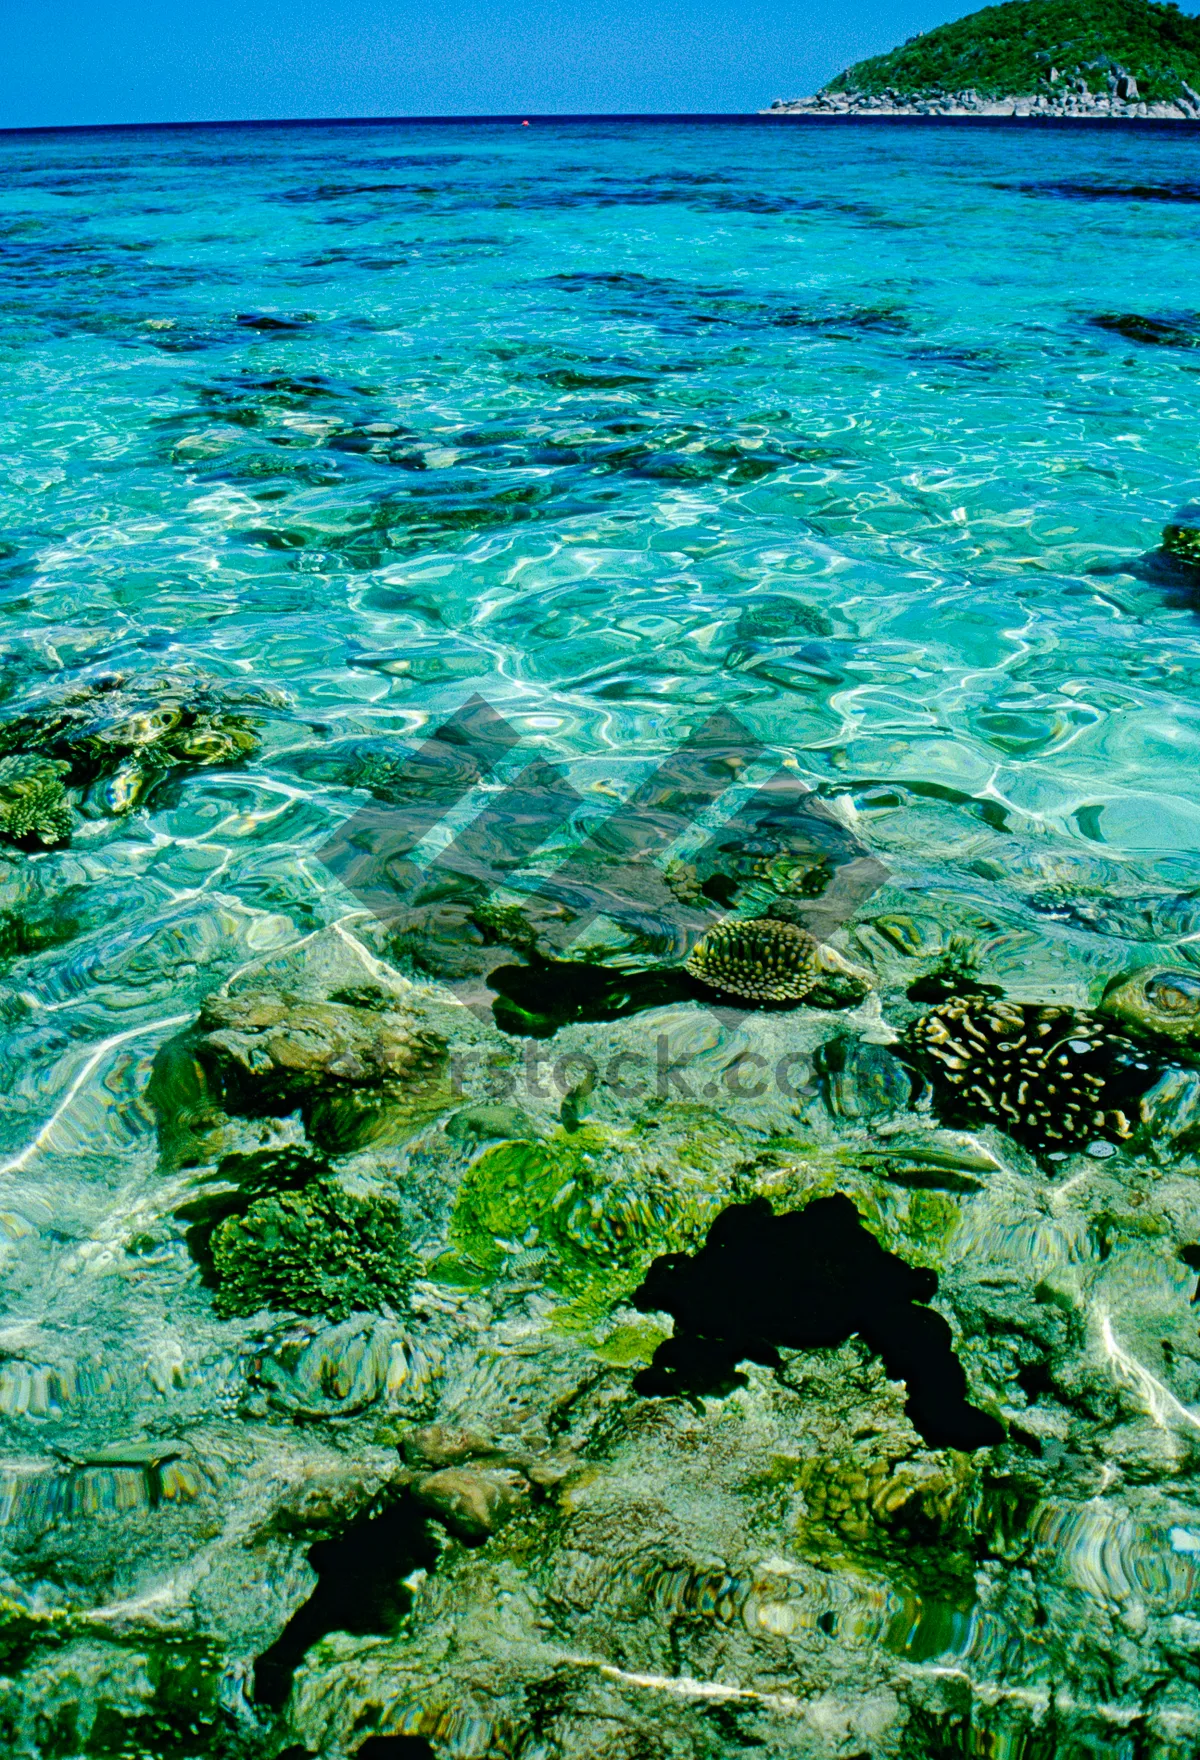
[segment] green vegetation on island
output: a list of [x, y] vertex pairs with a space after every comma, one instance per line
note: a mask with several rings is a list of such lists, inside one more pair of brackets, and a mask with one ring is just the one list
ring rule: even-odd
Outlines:
[[822, 93], [893, 97], [909, 102], [946, 93], [974, 92], [981, 100], [1040, 94], [1052, 98], [1082, 83], [1092, 92], [1113, 92], [1149, 103], [1170, 103], [1200, 93], [1200, 19], [1183, 13], [1175, 4], [1157, 4], [1152, 0], [1009, 0], [912, 38], [896, 50], [854, 64], [828, 83]]

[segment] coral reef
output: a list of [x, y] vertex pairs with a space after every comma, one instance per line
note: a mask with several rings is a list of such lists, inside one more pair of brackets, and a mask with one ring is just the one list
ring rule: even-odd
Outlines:
[[1096, 1016], [1055, 1006], [1023, 1005], [967, 994], [930, 1011], [909, 1026], [904, 1051], [935, 1086], [941, 1117], [949, 1124], [989, 1120], [1032, 1149], [1053, 1153], [1100, 1139], [1127, 1141], [1138, 1127], [1140, 1097], [1152, 1087], [1161, 1070], [1151, 1058]]
[[62, 780], [69, 768], [67, 764], [30, 753], [19, 752], [0, 760], [0, 835], [12, 843], [50, 846], [65, 841], [70, 835], [73, 817]]
[[301, 1190], [255, 1199], [242, 1217], [228, 1218], [213, 1234], [211, 1248], [217, 1287], [215, 1306], [222, 1318], [251, 1314], [268, 1307], [341, 1319], [351, 1312], [401, 1304], [412, 1278], [412, 1261], [399, 1208], [382, 1195], [358, 1196], [331, 1179], [315, 1179]]
[[[716, 1008], [699, 984], [654, 1008], [597, 1022], [575, 1015], [523, 1047], [439, 987], [410, 985], [386, 963], [387, 928], [344, 924], [261, 958], [157, 1054], [149, 1096], [162, 1135], [88, 1233], [74, 1220], [60, 1269], [24, 1213], [59, 1176], [57, 1151], [0, 1214], [0, 1246], [31, 1289], [48, 1262], [52, 1300], [0, 1339], [0, 1506], [6, 1518], [0, 1723], [12, 1752], [269, 1759], [297, 1750], [343, 1760], [376, 1744], [423, 1741], [438, 1759], [704, 1760], [757, 1748], [793, 1760], [923, 1760], [928, 1753], [1120, 1752], [1132, 1727], [1151, 1760], [1184, 1760], [1200, 1738], [1187, 1646], [1200, 1597], [1195, 1290], [1200, 1191], [1185, 1144], [1200, 1115], [1196, 1072], [1120, 1034], [1111, 1016], [1000, 1001], [994, 945], [900, 896], [845, 937], [873, 989], [860, 1013]], [[902, 1030], [933, 1011], [983, 1068], [1003, 1066], [987, 1013], [1040, 1046], [1070, 1028], [1107, 1085], [1151, 1083], [1107, 1156], [1065, 1154], [1053, 1182], [978, 1098], [979, 1134], [948, 1128], [957, 1092], [931, 1066], [926, 1086]], [[391, 1134], [337, 1133], [330, 1107], [393, 1107]], [[172, 1656], [199, 1733], [158, 1717]]]
[[972, 1472], [961, 1454], [949, 1453], [942, 1459], [909, 1455], [899, 1460], [885, 1450], [860, 1450], [830, 1459], [816, 1456], [806, 1459], [797, 1478], [805, 1500], [804, 1524], [817, 1530], [835, 1528], [849, 1541], [860, 1545], [897, 1538], [909, 1546], [915, 1541], [942, 1543], [953, 1540], [956, 1527], [969, 1528], [969, 1500], [974, 1489]]
[[792, 1001], [802, 999], [812, 988], [817, 976], [817, 946], [811, 935], [793, 924], [766, 918], [723, 921], [705, 934], [688, 955], [686, 970], [716, 992], [752, 1002]]
[[[541, 1142], [506, 1142], [487, 1149], [470, 1165], [460, 1187], [449, 1229], [450, 1253], [438, 1264], [441, 1275], [474, 1283], [491, 1281], [505, 1270], [534, 1270], [548, 1288], [574, 1300], [587, 1314], [601, 1311], [635, 1286], [657, 1249], [666, 1242], [683, 1245], [699, 1238], [717, 1203], [710, 1181], [684, 1168], [658, 1165], [652, 1178], [640, 1173], [645, 1157], [635, 1137], [594, 1126], [581, 1126]], [[641, 1177], [629, 1180], [636, 1167]]]
[[92, 787], [92, 803], [105, 813], [119, 815], [134, 809], [160, 777], [172, 770], [231, 764], [252, 756], [260, 748], [254, 712], [282, 708], [286, 701], [278, 694], [186, 673], [169, 673], [143, 678], [112, 675], [57, 695], [0, 724], [0, 753], [38, 752], [59, 762], [75, 787]]

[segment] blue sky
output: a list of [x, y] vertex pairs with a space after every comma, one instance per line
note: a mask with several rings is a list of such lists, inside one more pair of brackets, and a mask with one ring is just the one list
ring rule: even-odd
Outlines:
[[744, 111], [812, 90], [847, 63], [973, 8], [935, 0], [663, 0], [340, 0], [0, 0], [0, 126], [317, 116], [664, 111]]

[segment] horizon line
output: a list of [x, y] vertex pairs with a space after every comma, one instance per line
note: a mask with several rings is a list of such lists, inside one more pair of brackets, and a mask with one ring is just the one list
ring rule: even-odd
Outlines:
[[1200, 122], [1182, 118], [1061, 116], [1057, 115], [1000, 116], [854, 112], [823, 114], [764, 109], [753, 111], [582, 112], [524, 112], [453, 114], [407, 114], [354, 116], [168, 120], [158, 121], [0, 125], [0, 139], [29, 136], [283, 128], [324, 128], [417, 125], [507, 124], [512, 125], [625, 122], [774, 124], [840, 126], [868, 123], [872, 126], [923, 126], [1025, 127], [1114, 130], [1170, 128], [1174, 132], [1200, 133]]
[[452, 124], [457, 123], [504, 123], [635, 120], [641, 121], [738, 120], [758, 120], [767, 111], [572, 112], [513, 111], [500, 113], [405, 113], [372, 115], [338, 116], [183, 119], [157, 121], [0, 125], [0, 136], [26, 134], [104, 132], [168, 129], [321, 126], [361, 126], [406, 123]]

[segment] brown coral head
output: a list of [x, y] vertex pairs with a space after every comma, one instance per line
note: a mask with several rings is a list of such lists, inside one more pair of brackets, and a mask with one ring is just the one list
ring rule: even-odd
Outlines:
[[689, 974], [717, 992], [756, 1002], [800, 1000], [812, 989], [818, 974], [817, 944], [811, 934], [791, 923], [767, 917], [742, 920], [730, 919], [711, 928], [694, 947], [685, 964]]

